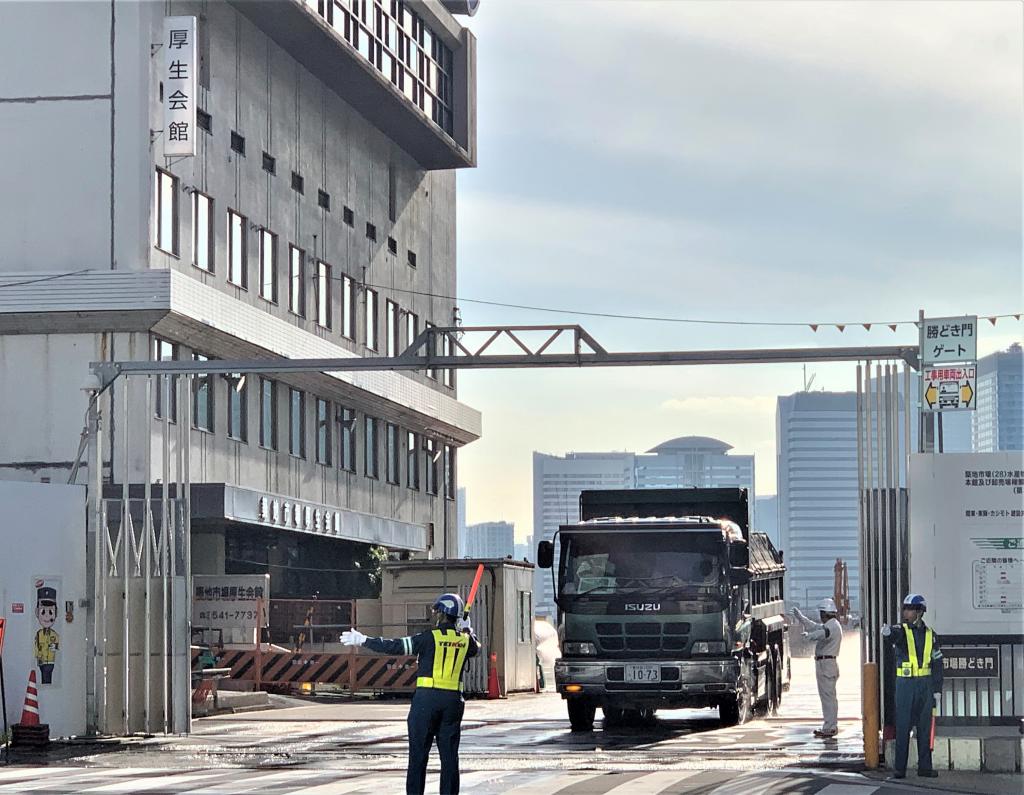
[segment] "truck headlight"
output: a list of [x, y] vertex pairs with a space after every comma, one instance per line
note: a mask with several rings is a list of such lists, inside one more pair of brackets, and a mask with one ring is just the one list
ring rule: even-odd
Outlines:
[[726, 645], [724, 641], [698, 641], [693, 643], [691, 653], [694, 654], [724, 654], [726, 650]]
[[596, 656], [597, 652], [596, 645], [591, 642], [578, 642], [568, 641], [563, 644], [563, 653], [567, 655], [580, 656]]

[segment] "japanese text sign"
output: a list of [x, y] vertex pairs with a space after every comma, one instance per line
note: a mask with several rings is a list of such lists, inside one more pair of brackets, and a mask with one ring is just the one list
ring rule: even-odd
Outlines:
[[197, 73], [198, 66], [196, 37], [197, 33], [196, 17], [192, 16], [165, 17], [162, 47], [164, 56], [160, 79], [163, 86], [163, 131], [164, 155], [168, 157], [195, 156]]
[[193, 575], [193, 626], [205, 628], [236, 629], [252, 630], [267, 626], [267, 602], [269, 598], [269, 575]]
[[978, 678], [999, 678], [1000, 672], [999, 648], [993, 647], [969, 648], [963, 647], [943, 648], [943, 660], [944, 678], [949, 679]]
[[922, 372], [922, 393], [924, 397], [923, 411], [941, 411], [974, 410], [976, 406], [976, 397], [977, 367], [972, 366], [958, 366], [926, 367]]
[[964, 316], [960, 317], [924, 319], [921, 337], [921, 361], [923, 365], [975, 361], [977, 357], [977, 316]]

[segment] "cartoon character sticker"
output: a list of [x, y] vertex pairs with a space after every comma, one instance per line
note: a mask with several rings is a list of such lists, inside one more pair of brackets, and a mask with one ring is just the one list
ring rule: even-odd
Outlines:
[[58, 592], [59, 582], [54, 579], [46, 579], [36, 578], [34, 582], [36, 597], [35, 615], [39, 626], [34, 639], [33, 652], [40, 676], [40, 685], [59, 685], [59, 675], [56, 682], [54, 678], [60, 646], [60, 638], [53, 626], [57, 623], [58, 607]]

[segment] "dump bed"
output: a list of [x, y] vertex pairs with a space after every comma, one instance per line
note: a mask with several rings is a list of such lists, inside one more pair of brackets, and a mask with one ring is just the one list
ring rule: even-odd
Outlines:
[[727, 519], [739, 525], [745, 540], [749, 532], [749, 507], [747, 490], [742, 488], [683, 488], [675, 489], [587, 490], [580, 494], [580, 520], [620, 517], [661, 517], [707, 516], [717, 519]]

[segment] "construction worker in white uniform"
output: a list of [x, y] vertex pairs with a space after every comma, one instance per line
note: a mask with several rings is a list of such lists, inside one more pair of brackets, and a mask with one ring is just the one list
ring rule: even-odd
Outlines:
[[838, 702], [836, 690], [839, 671], [837, 659], [840, 651], [843, 634], [842, 627], [837, 618], [838, 611], [833, 598], [824, 598], [818, 604], [820, 623], [806, 617], [798, 608], [794, 608], [793, 612], [804, 627], [803, 637], [816, 642], [814, 652], [817, 687], [822, 708], [823, 720], [822, 727], [814, 731], [815, 737], [828, 738], [835, 737], [838, 732]]

